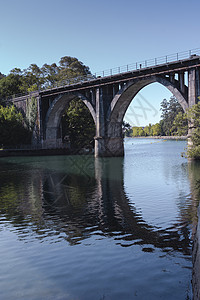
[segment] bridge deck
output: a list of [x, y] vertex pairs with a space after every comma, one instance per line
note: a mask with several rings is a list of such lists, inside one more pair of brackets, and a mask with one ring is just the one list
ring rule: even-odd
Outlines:
[[6, 100], [7, 101], [11, 101], [16, 102], [25, 100], [28, 97], [38, 97], [40, 94], [41, 98], [57, 94], [60, 94], [68, 92], [72, 92], [76, 90], [88, 89], [111, 84], [115, 84], [128, 81], [126, 80], [144, 78], [149, 76], [162, 75], [166, 75], [174, 72], [186, 71], [194, 67], [200, 67], [200, 55], [193, 54], [190, 58], [179, 60], [146, 67], [138, 64], [138, 68], [130, 71], [126, 71], [122, 72], [112, 75], [105, 76], [103, 77], [99, 76], [95, 78], [92, 77], [88, 78], [87, 77], [81, 78], [81, 80], [75, 83], [58, 86], [48, 89], [32, 92], [28, 94], [16, 96]]
[[187, 70], [194, 67], [200, 67], [200, 56], [193, 56], [189, 59], [186, 59], [172, 62], [150, 67], [142, 68], [135, 70], [107, 76], [88, 80], [87, 81], [83, 81], [73, 84], [61, 86], [46, 90], [40, 91], [40, 95], [43, 97], [58, 93], [71, 92], [77, 90], [105, 85], [111, 84], [118, 83], [132, 79], [156, 75], [160, 75], [174, 72], [178, 72], [182, 70], [186, 71]]

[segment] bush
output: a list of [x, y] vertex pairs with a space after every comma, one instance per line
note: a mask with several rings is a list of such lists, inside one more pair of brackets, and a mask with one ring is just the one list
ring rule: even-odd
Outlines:
[[22, 144], [30, 143], [31, 138], [31, 134], [29, 130], [25, 128], [24, 121], [22, 114], [19, 112], [17, 110], [14, 106], [8, 106], [6, 107], [0, 106], [0, 145], [4, 147], [13, 145], [11, 146]]

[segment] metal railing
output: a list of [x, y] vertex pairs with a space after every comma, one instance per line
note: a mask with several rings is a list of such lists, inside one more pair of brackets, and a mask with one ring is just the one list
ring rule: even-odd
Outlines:
[[155, 58], [141, 61], [134, 63], [121, 66], [110, 69], [109, 69], [95, 73], [95, 77], [105, 77], [122, 73], [125, 73], [131, 71], [135, 71], [137, 70], [155, 66], [161, 65], [178, 61], [186, 59], [189, 59], [193, 56], [200, 56], [200, 48], [196, 48], [190, 50], [172, 54]]
[[25, 93], [18, 95], [14, 95], [11, 97], [4, 100], [4, 101], [8, 101], [13, 99], [16, 98], [29, 95], [30, 97], [34, 95], [33, 94], [41, 91], [50, 90], [54, 88], [63, 87], [72, 85], [76, 84], [80, 84], [84, 82], [95, 80], [99, 78], [108, 77], [114, 75], [135, 71], [156, 66], [163, 65], [169, 63], [176, 62], [181, 60], [188, 59], [192, 58], [196, 56], [200, 56], [200, 48], [196, 48], [190, 50], [163, 56], [152, 59], [145, 60], [134, 63], [105, 70], [98, 72], [97, 71], [94, 75], [90, 74], [83, 76], [79, 76], [75, 78], [68, 79], [61, 82], [56, 82], [53, 84], [49, 86], [45, 86], [41, 87], [37, 91], [29, 93]]

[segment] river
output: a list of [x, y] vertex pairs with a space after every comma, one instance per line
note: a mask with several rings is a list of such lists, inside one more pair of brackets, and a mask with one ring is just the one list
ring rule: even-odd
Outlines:
[[62, 300], [154, 300], [161, 299], [174, 300], [192, 299], [191, 281], [192, 277], [192, 238], [196, 222], [196, 209], [198, 204], [200, 187], [200, 163], [189, 163], [181, 154], [186, 147], [186, 141], [171, 141], [148, 139], [137, 139], [125, 138], [125, 158], [95, 158], [89, 155], [81, 156], [10, 157], [0, 159], [0, 263], [0, 284], [1, 300], [39, 300], [43, 299]]

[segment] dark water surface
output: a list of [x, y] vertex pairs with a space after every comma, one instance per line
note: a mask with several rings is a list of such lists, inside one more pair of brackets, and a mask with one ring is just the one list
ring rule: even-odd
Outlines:
[[128, 300], [133, 299], [146, 300], [167, 299], [171, 300], [192, 299], [191, 285], [192, 273], [192, 264], [191, 257], [192, 237], [200, 188], [200, 164], [190, 163], [180, 156], [187, 144], [183, 141], [173, 141], [134, 139], [125, 139], [125, 158], [109, 158], [95, 159], [91, 156], [16, 157], [0, 158], [0, 299], [5, 300], [39, 300], [43, 299], [68, 300]]

